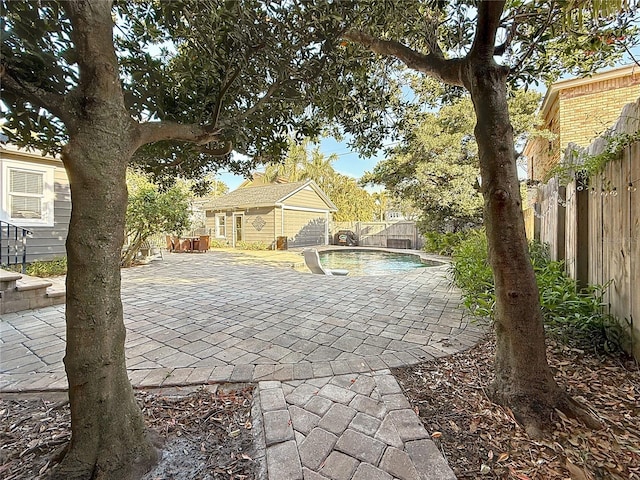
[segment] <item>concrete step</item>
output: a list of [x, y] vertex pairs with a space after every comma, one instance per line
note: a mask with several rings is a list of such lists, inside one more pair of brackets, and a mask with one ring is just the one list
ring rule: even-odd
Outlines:
[[18, 273], [0, 269], [0, 292], [7, 290], [11, 290], [15, 288], [17, 281], [24, 277]]
[[25, 310], [41, 308], [48, 306], [65, 303], [66, 294], [63, 284], [46, 279], [4, 271], [0, 271], [0, 281], [3, 288], [0, 292], [0, 314], [12, 313]]

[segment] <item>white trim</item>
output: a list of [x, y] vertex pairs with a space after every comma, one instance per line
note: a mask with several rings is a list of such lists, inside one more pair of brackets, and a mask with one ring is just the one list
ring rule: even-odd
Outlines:
[[329, 245], [329, 213], [328, 210], [325, 214], [325, 245]]
[[[232, 247], [235, 248], [236, 246], [237, 229], [236, 228], [236, 218], [240, 217], [242, 220], [241, 219], [242, 224], [242, 228], [241, 229], [243, 237], [244, 237], [244, 212], [240, 213], [233, 212], [232, 215]], [[243, 242], [243, 239], [239, 240]]]
[[[47, 165], [0, 158], [0, 185], [2, 194], [0, 200], [0, 219], [21, 227], [34, 227], [38, 226], [47, 227], [54, 227], [55, 177], [55, 167], [51, 165]], [[43, 194], [41, 198], [41, 208], [42, 218], [38, 219], [20, 218], [15, 218], [11, 217], [9, 202], [9, 170], [23, 171], [43, 175]]]
[[[227, 226], [227, 222], [226, 220], [227, 216], [225, 212], [221, 212], [223, 213], [214, 213], [214, 234], [215, 238], [225, 238], [226, 240]], [[220, 235], [220, 228], [221, 226], [219, 222], [220, 217], [224, 219], [224, 235]]]
[[284, 210], [288, 210], [305, 211], [317, 213], [327, 213], [331, 210], [324, 209], [320, 209], [309, 207], [304, 207], [290, 206], [282, 204], [277, 204], [275, 205], [280, 207]]

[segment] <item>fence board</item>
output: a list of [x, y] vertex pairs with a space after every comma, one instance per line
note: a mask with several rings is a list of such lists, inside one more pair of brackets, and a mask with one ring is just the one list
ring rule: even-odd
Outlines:
[[634, 347], [634, 355], [636, 359], [640, 359], [640, 240], [640, 144], [637, 143], [629, 149], [629, 163], [630, 181], [636, 190], [628, 192], [630, 196], [629, 213], [630, 217], [629, 224], [629, 280], [630, 290], [629, 294], [630, 306], [630, 312], [627, 318], [632, 322], [635, 340]]
[[333, 234], [339, 230], [353, 230], [358, 238], [360, 246], [381, 247], [387, 247], [388, 240], [410, 240], [412, 249], [419, 249], [423, 247], [424, 242], [417, 229], [415, 222], [409, 221], [402, 221], [398, 222], [334, 222], [332, 232]]
[[[560, 257], [559, 243], [565, 243], [566, 271], [582, 285], [586, 282], [590, 284], [603, 284], [612, 281], [604, 300], [609, 304], [610, 312], [622, 321], [626, 320], [632, 323], [635, 357], [640, 359], [640, 249], [638, 245], [640, 236], [640, 144], [636, 143], [625, 149], [620, 159], [609, 163], [602, 174], [590, 177], [588, 191], [577, 191], [573, 181], [566, 188], [566, 212], [564, 241], [560, 228], [562, 213], [552, 205], [558, 201], [559, 187], [555, 179], [539, 187], [538, 207], [541, 214], [540, 240], [550, 244], [552, 256]], [[636, 103], [625, 106], [615, 131], [633, 133], [640, 129], [640, 99]], [[607, 140], [599, 137], [588, 148], [588, 155], [597, 155], [607, 147]], [[634, 188], [628, 189], [630, 182]]]
[[567, 272], [572, 278], [577, 278], [577, 245], [578, 216], [577, 207], [578, 209], [577, 198], [576, 183], [573, 179], [566, 187], [566, 199], [565, 236], [565, 264]]

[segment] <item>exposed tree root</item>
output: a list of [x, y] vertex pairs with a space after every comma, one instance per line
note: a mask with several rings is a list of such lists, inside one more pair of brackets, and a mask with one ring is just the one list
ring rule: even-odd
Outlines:
[[598, 418], [577, 401], [559, 388], [551, 394], [534, 396], [530, 393], [526, 394], [500, 391], [494, 383], [489, 390], [490, 398], [496, 403], [510, 409], [516, 419], [523, 427], [530, 438], [535, 439], [542, 439], [552, 426], [551, 418], [555, 412], [560, 412], [568, 417], [576, 419], [589, 428], [597, 430], [604, 427]]
[[158, 436], [154, 434], [147, 437], [150, 444], [136, 455], [132, 455], [131, 452], [115, 452], [105, 449], [97, 454], [94, 463], [88, 463], [77, 457], [70, 443], [62, 452], [57, 452], [58, 455], [63, 454], [64, 458], [52, 472], [49, 480], [135, 480], [140, 478], [154, 466], [162, 456], [161, 452], [158, 448], [161, 444]]

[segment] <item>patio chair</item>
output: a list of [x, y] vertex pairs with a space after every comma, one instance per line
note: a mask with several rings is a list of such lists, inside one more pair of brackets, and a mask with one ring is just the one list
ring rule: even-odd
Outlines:
[[318, 252], [314, 249], [305, 249], [303, 253], [306, 266], [310, 269], [312, 273], [317, 274], [335, 276], [344, 276], [348, 275], [349, 271], [342, 269], [326, 269], [321, 265]]

